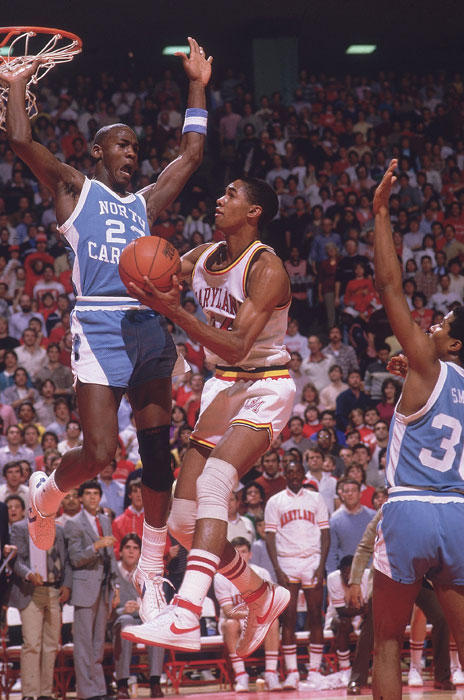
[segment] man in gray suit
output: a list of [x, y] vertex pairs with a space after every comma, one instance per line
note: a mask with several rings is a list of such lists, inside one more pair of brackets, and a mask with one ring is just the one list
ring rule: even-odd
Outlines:
[[61, 626], [61, 606], [70, 598], [72, 574], [66, 549], [62, 526], [57, 526], [55, 540], [52, 548], [47, 551], [37, 549], [29, 538], [27, 521], [23, 519], [13, 524], [11, 530], [11, 543], [17, 547], [17, 555], [14, 567], [14, 576], [8, 604], [19, 609], [21, 618], [23, 640], [20, 661], [23, 700], [38, 698], [42, 700], [50, 700], [53, 695], [53, 681], [55, 660], [59, 645]]
[[106, 696], [106, 684], [102, 665], [104, 650], [106, 624], [112, 607], [118, 606], [117, 595], [114, 595], [117, 571], [113, 548], [113, 539], [110, 520], [106, 516], [99, 514], [99, 506], [102, 494], [101, 485], [95, 480], [84, 482], [79, 488], [79, 496], [83, 507], [80, 513], [66, 522], [65, 529], [69, 557], [73, 570], [71, 603], [75, 606], [74, 619], [74, 660], [77, 697], [83, 700], [100, 700]]
[[[126, 625], [141, 624], [139, 613], [140, 601], [131, 577], [137, 565], [141, 550], [141, 538], [135, 533], [127, 533], [122, 539], [120, 545], [120, 560], [117, 565], [118, 571], [117, 583], [119, 586], [120, 602], [116, 612], [118, 616], [113, 624], [113, 637], [116, 679], [118, 687], [117, 700], [125, 700], [129, 698], [128, 685], [128, 679], [130, 675], [130, 663], [132, 655], [133, 642], [121, 638], [120, 632]], [[164, 657], [164, 649], [148, 645], [147, 650], [150, 675], [150, 698], [163, 697], [160, 682]]]

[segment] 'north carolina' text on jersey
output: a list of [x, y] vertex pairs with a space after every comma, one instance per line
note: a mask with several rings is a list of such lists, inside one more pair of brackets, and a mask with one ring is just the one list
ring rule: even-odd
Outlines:
[[387, 457], [386, 477], [391, 497], [395, 499], [405, 497], [414, 499], [449, 498], [464, 497], [464, 370], [455, 364], [448, 362], [440, 362], [440, 373], [436, 384], [425, 406], [412, 415], [404, 416], [396, 410], [391, 423]]
[[[195, 266], [192, 277], [192, 285], [195, 296], [212, 326], [227, 330], [232, 324], [241, 305], [247, 299], [246, 286], [248, 271], [258, 251], [264, 250], [274, 254], [274, 250], [259, 241], [255, 241], [233, 262], [222, 270], [211, 270], [208, 266], [218, 248], [226, 244], [222, 242], [212, 244], [201, 254]], [[282, 342], [287, 328], [288, 305], [276, 308], [248, 354], [240, 363], [240, 367], [247, 369], [286, 364], [291, 358]], [[223, 366], [229, 364], [205, 348], [205, 353], [209, 362]]]
[[150, 234], [146, 213], [145, 199], [139, 194], [131, 194], [121, 197], [99, 181], [86, 178], [77, 204], [71, 216], [58, 230], [67, 240], [75, 254], [72, 275], [72, 279], [78, 296], [129, 296], [119, 276], [118, 265], [121, 252], [134, 239]]

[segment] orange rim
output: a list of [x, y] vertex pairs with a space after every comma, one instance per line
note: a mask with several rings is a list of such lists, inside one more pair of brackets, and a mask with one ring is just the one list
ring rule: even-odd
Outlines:
[[29, 32], [34, 32], [34, 34], [48, 34], [55, 35], [59, 34], [61, 37], [69, 39], [76, 43], [79, 50], [82, 49], [82, 40], [75, 34], [66, 30], [63, 30], [55, 28], [51, 28], [31, 26], [12, 26], [8, 27], [0, 27], [0, 35], [7, 34], [0, 42], [0, 47], [5, 46], [12, 36], [17, 36]]

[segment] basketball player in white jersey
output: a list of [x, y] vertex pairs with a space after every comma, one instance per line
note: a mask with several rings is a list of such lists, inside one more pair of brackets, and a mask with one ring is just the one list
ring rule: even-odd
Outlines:
[[374, 555], [374, 587], [373, 602], [375, 643], [373, 685], [373, 695], [376, 700], [398, 700], [401, 696], [400, 654], [404, 629], [408, 621], [424, 575], [431, 579], [457, 645], [461, 664], [464, 664], [464, 551], [460, 534], [464, 526], [464, 442], [462, 435], [464, 416], [464, 306], [452, 311], [426, 334], [413, 322], [402, 288], [402, 274], [393, 243], [388, 207], [397, 161], [393, 159], [374, 196], [375, 231], [374, 250], [375, 280], [393, 330], [408, 360], [408, 369], [401, 396], [391, 421], [386, 470], [389, 498], [382, 508], [382, 519], [378, 526]]
[[173, 482], [169, 443], [169, 429], [172, 405], [171, 394], [172, 373], [176, 358], [175, 346], [167, 330], [166, 320], [129, 296], [119, 276], [118, 263], [121, 252], [131, 240], [148, 234], [160, 211], [173, 202], [201, 162], [206, 131], [205, 88], [211, 78], [211, 60], [193, 38], [189, 37], [190, 55], [180, 54], [189, 83], [188, 105], [179, 156], [165, 168], [155, 183], [134, 194], [131, 190], [131, 179], [137, 168], [138, 142], [136, 134], [125, 124], [108, 125], [97, 132], [91, 152], [95, 165], [95, 177], [91, 179], [69, 165], [61, 162], [45, 147], [32, 139], [30, 123], [25, 108], [26, 83], [37, 67], [37, 62], [17, 74], [4, 72], [1, 78], [9, 87], [6, 121], [8, 138], [12, 149], [30, 168], [39, 181], [49, 189], [53, 196], [59, 230], [75, 253], [72, 279], [77, 299], [71, 322], [73, 337], [72, 365], [83, 432], [83, 445], [66, 453], [57, 469], [48, 477], [42, 471], [31, 474], [30, 485], [29, 532], [37, 547], [46, 550], [53, 544], [55, 525], [54, 517], [64, 495], [82, 482], [93, 477], [113, 459], [117, 447], [118, 429], [117, 411], [123, 394], [127, 391], [134, 415], [143, 468], [142, 483], [145, 516], [142, 541], [142, 552], [134, 579], [142, 599], [140, 614], [143, 620], [165, 603], [163, 591], [164, 551], [167, 531], [166, 524]]
[[305, 472], [301, 464], [290, 462], [285, 468], [287, 487], [270, 498], [265, 506], [265, 515], [266, 545], [279, 582], [290, 589], [291, 599], [282, 621], [282, 647], [287, 675], [284, 684], [284, 689], [298, 689], [299, 679], [295, 632], [299, 589], [303, 589], [307, 605], [310, 632], [309, 667], [308, 682], [310, 687], [316, 689], [321, 686], [320, 667], [322, 661], [323, 643], [322, 609], [323, 605], [323, 582], [327, 557], [330, 545], [329, 518], [327, 507], [321, 494], [303, 487]]
[[274, 436], [278, 435], [290, 417], [296, 387], [286, 367], [290, 358], [283, 343], [291, 294], [289, 280], [281, 261], [270, 248], [258, 240], [260, 229], [276, 215], [278, 204], [274, 191], [262, 180], [242, 178], [229, 184], [224, 195], [217, 201], [216, 223], [227, 241], [198, 247], [183, 257], [181, 277], [189, 282], [209, 321], [209, 326], [184, 311], [180, 303], [180, 289], [175, 277], [170, 292], [160, 293], [150, 284], [151, 295], [133, 286], [133, 291], [142, 302], [166, 314], [194, 340], [205, 346], [208, 360], [216, 365], [216, 375], [205, 384], [200, 413], [176, 488], [169, 524], [173, 536], [190, 551], [183, 583], [173, 603], [151, 623], [126, 630], [136, 638], [156, 645], [194, 650], [200, 649], [199, 617], [202, 603], [216, 571], [226, 576], [239, 590], [249, 609], [246, 627], [237, 647], [238, 656], [247, 656], [262, 642], [272, 622], [288, 605], [289, 593], [285, 588], [265, 582], [250, 569], [226, 540], [229, 498], [238, 481], [269, 447]]

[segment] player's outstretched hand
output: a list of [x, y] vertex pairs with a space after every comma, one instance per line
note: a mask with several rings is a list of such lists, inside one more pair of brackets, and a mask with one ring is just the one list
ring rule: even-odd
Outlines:
[[210, 80], [211, 74], [211, 66], [213, 59], [212, 55], [206, 58], [206, 53], [202, 46], [199, 46], [196, 40], [191, 37], [188, 37], [188, 41], [190, 48], [190, 55], [188, 56], [182, 52], [176, 52], [175, 55], [181, 57], [182, 59], [184, 69], [190, 81], [199, 81], [202, 85], [206, 86]]
[[357, 584], [351, 584], [348, 589], [348, 593], [346, 602], [347, 606], [356, 609], [361, 609], [364, 603], [361, 590], [361, 586]]
[[408, 370], [408, 361], [405, 355], [400, 354], [392, 357], [389, 361], [386, 368], [388, 372], [394, 375], [405, 378]]
[[394, 174], [394, 171], [397, 167], [398, 163], [397, 159], [392, 159], [389, 166], [375, 192], [373, 204], [373, 211], [376, 216], [384, 207], [386, 213], [388, 212], [389, 202], [392, 187], [397, 178]]
[[175, 314], [181, 305], [180, 300], [181, 287], [177, 275], [172, 275], [172, 287], [167, 292], [163, 292], [156, 288], [150, 281], [148, 277], [144, 277], [145, 286], [143, 290], [132, 282], [129, 283], [131, 293], [145, 305], [172, 319], [174, 318]]
[[9, 71], [3, 71], [0, 75], [0, 83], [9, 86], [15, 83], [22, 82], [26, 84], [35, 72], [40, 64], [43, 63], [43, 60], [38, 59], [31, 64], [25, 64], [24, 67], [19, 68]]

